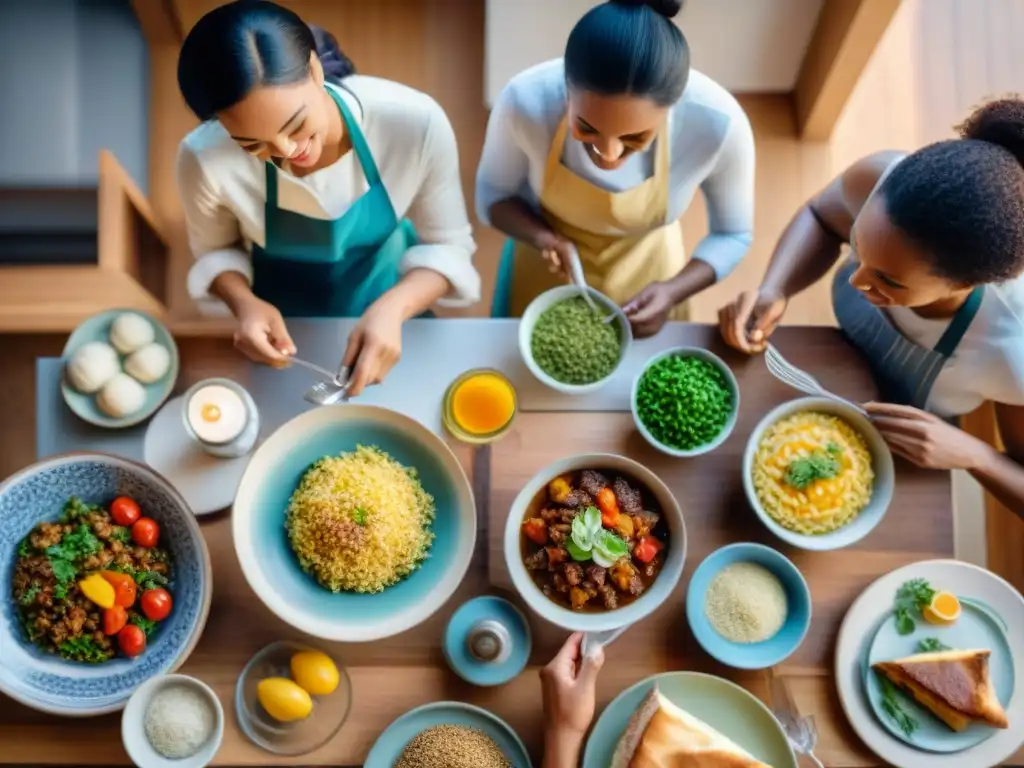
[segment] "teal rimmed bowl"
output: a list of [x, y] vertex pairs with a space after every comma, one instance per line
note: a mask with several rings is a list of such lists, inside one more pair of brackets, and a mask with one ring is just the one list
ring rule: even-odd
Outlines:
[[[363, 642], [392, 636], [420, 624], [441, 607], [455, 591], [468, 570], [476, 539], [476, 515], [472, 487], [454, 454], [438, 436], [410, 417], [376, 406], [345, 404], [315, 408], [289, 421], [270, 436], [253, 455], [238, 487], [232, 514], [232, 530], [236, 552], [248, 584], [271, 611], [288, 624], [312, 636], [334, 641]], [[377, 594], [331, 593], [301, 569], [285, 531], [285, 513], [291, 496], [307, 468], [322, 457], [353, 451], [360, 445], [378, 447], [404, 466], [416, 469], [424, 489], [434, 497], [437, 512], [432, 527], [435, 537], [428, 557], [419, 568], [402, 581]]]

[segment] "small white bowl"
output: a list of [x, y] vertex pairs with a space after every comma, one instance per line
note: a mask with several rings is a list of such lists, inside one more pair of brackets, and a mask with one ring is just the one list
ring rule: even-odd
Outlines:
[[[224, 715], [222, 707], [214, 691], [202, 681], [185, 675], [171, 674], [151, 679], [138, 688], [128, 701], [122, 715], [122, 740], [129, 757], [138, 768], [203, 768], [211, 763], [220, 747], [224, 736]], [[172, 686], [184, 686], [198, 692], [210, 705], [214, 713], [214, 729], [207, 741], [193, 756], [181, 759], [168, 759], [154, 749], [145, 734], [145, 719], [146, 711], [153, 697], [158, 692]]]
[[[649, 444], [664, 454], [678, 458], [694, 457], [711, 452], [724, 443], [732, 433], [737, 421], [740, 404], [740, 392], [738, 383], [731, 369], [720, 357], [705, 349], [693, 347], [677, 347], [659, 353], [646, 362], [634, 380], [631, 393], [631, 412], [636, 428]], [[711, 441], [690, 450], [677, 449], [666, 445], [657, 440], [642, 422], [638, 414], [637, 398], [640, 381], [652, 365], [669, 356], [694, 357], [710, 363], [719, 369], [724, 375], [733, 397], [733, 408], [730, 416], [720, 433]]]
[[619, 329], [621, 342], [620, 354], [616, 366], [610, 374], [603, 379], [583, 385], [568, 384], [557, 381], [542, 370], [534, 360], [532, 352], [532, 334], [537, 321], [544, 312], [556, 304], [580, 295], [580, 289], [574, 285], [566, 285], [551, 289], [540, 295], [529, 304], [520, 320], [518, 337], [521, 356], [528, 369], [540, 381], [547, 386], [564, 394], [581, 395], [597, 391], [611, 379], [622, 365], [633, 339], [630, 324], [622, 310], [609, 298], [595, 289], [587, 287], [588, 292], [596, 303], [612, 312], [616, 317], [615, 323]]
[[[769, 412], [752, 431], [745, 450], [743, 464], [743, 483], [747, 498], [753, 510], [769, 530], [782, 540], [798, 548], [813, 551], [826, 551], [847, 547], [863, 539], [881, 522], [891, 504], [895, 483], [895, 473], [892, 454], [881, 435], [869, 419], [847, 404], [825, 397], [805, 397], [786, 402]], [[807, 411], [823, 413], [838, 417], [845, 421], [863, 437], [871, 454], [875, 478], [870, 502], [852, 521], [835, 531], [825, 534], [802, 534], [785, 528], [769, 516], [760, 503], [752, 481], [753, 464], [758, 445], [767, 429], [780, 420], [796, 413]]]
[[[506, 523], [504, 542], [505, 559], [514, 585], [525, 602], [537, 615], [551, 623], [569, 631], [592, 632], [610, 631], [634, 624], [654, 612], [673, 595], [683, 572], [687, 547], [687, 538], [683, 512], [671, 491], [655, 473], [632, 459], [612, 454], [586, 454], [563, 458], [544, 468], [530, 479], [513, 501]], [[596, 612], [577, 612], [561, 606], [545, 595], [532, 579], [523, 562], [520, 546], [520, 533], [524, 516], [537, 496], [551, 480], [561, 475], [584, 469], [594, 469], [625, 474], [644, 486], [657, 500], [669, 530], [669, 549], [662, 570], [649, 588], [633, 602], [616, 610]]]

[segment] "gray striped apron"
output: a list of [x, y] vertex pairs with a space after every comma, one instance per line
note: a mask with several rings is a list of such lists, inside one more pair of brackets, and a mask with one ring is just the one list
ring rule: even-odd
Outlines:
[[924, 411], [931, 390], [944, 365], [952, 356], [981, 306], [985, 286], [977, 286], [954, 316], [945, 332], [933, 349], [923, 347], [906, 338], [893, 324], [884, 311], [869, 302], [849, 281], [859, 265], [852, 255], [836, 272], [832, 287], [833, 308], [841, 329], [848, 340], [863, 353], [868, 362], [883, 399], [887, 402], [912, 406]]

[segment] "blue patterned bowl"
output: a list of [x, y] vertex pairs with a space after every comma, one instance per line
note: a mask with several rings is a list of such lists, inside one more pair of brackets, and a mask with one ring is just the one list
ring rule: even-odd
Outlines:
[[[252, 456], [237, 491], [232, 514], [232, 531], [237, 556], [250, 587], [276, 616], [305, 633], [331, 641], [364, 642], [392, 636], [415, 627], [433, 614], [450, 598], [465, 576], [473, 554], [476, 535], [476, 514], [472, 488], [454, 453], [437, 435], [407, 416], [376, 406], [344, 404], [311, 409], [281, 426]], [[331, 593], [302, 570], [288, 540], [284, 522], [290, 498], [307, 468], [322, 457], [353, 451], [359, 445], [378, 447], [404, 466], [416, 469], [424, 489], [435, 498], [436, 516], [432, 526], [435, 538], [427, 558], [410, 576], [377, 594]]]
[[[174, 671], [186, 660], [198, 641], [208, 615], [212, 591], [210, 559], [203, 536], [187, 503], [167, 481], [145, 466], [115, 456], [82, 453], [50, 457], [16, 473], [0, 485], [0, 691], [34, 709], [62, 716], [92, 716], [121, 710], [132, 693], [151, 677]], [[144, 653], [134, 660], [119, 658], [94, 666], [65, 660], [37, 649], [24, 635], [12, 597], [12, 579], [17, 546], [36, 524], [57, 519], [67, 499], [73, 495], [91, 503], [107, 504], [118, 495], [128, 495], [161, 527], [160, 542], [173, 556], [171, 592], [175, 603], [171, 616], [158, 627]]]

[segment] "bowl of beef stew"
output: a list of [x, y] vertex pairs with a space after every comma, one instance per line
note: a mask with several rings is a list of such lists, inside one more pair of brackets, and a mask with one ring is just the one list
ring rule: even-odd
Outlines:
[[506, 562], [516, 589], [534, 612], [557, 626], [574, 631], [592, 632], [607, 631], [632, 624], [651, 614], [673, 593], [682, 574], [687, 545], [683, 513], [668, 487], [652, 471], [630, 459], [612, 454], [589, 454], [562, 459], [537, 473], [522, 489], [512, 505], [506, 526], [504, 543]]

